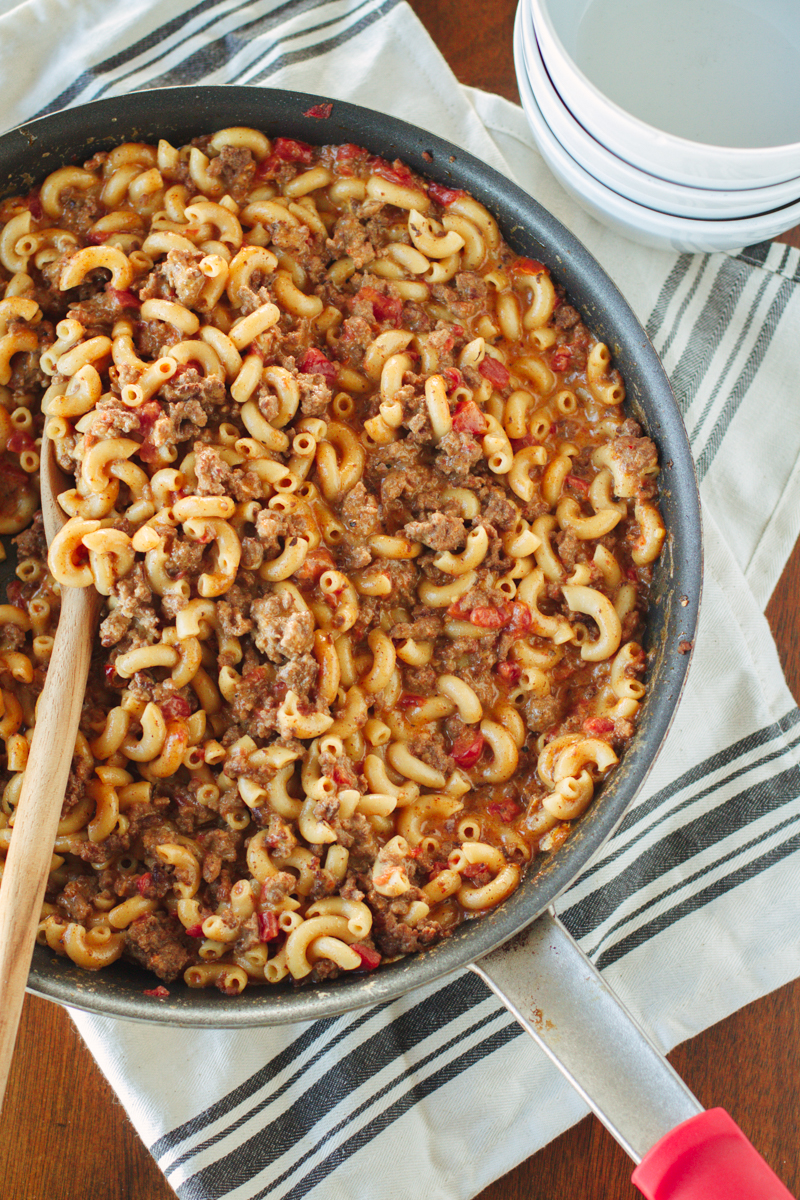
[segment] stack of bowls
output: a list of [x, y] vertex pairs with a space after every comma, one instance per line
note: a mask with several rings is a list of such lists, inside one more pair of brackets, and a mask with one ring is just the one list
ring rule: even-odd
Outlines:
[[557, 178], [585, 209], [609, 227], [642, 244], [684, 251], [732, 250], [766, 240], [800, 223], [800, 4], [785, 0], [641, 0], [519, 0], [514, 37], [515, 66], [522, 104], [539, 151]]

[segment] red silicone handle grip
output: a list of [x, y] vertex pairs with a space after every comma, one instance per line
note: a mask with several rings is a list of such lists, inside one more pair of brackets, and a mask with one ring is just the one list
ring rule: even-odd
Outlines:
[[724, 1109], [716, 1108], [699, 1114], [674, 1128], [649, 1151], [633, 1174], [632, 1181], [648, 1200], [795, 1200]]

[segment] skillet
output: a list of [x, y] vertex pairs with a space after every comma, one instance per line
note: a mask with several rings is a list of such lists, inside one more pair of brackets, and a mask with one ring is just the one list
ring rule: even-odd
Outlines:
[[[662, 366], [641, 325], [612, 281], [578, 240], [532, 198], [479, 160], [433, 135], [386, 115], [335, 100], [327, 118], [305, 115], [325, 98], [294, 92], [231, 86], [163, 88], [105, 100], [42, 117], [0, 137], [0, 196], [27, 191], [58, 165], [84, 160], [123, 141], [156, 141], [162, 136], [179, 145], [204, 132], [231, 125], [250, 125], [268, 133], [315, 143], [354, 142], [387, 159], [402, 158], [412, 169], [446, 185], [465, 188], [493, 212], [508, 243], [519, 254], [544, 261], [596, 336], [608, 344], [626, 382], [628, 410], [657, 444], [661, 466], [659, 500], [667, 531], [664, 549], [655, 566], [646, 645], [649, 654], [648, 691], [636, 734], [616, 772], [557, 853], [534, 863], [520, 887], [498, 908], [460, 927], [443, 943], [369, 974], [298, 990], [250, 989], [233, 1001], [214, 991], [175, 987], [156, 1005], [142, 994], [151, 980], [137, 966], [120, 962], [93, 976], [37, 946], [29, 979], [29, 990], [60, 1003], [110, 1016], [202, 1027], [239, 1027], [312, 1020], [387, 1001], [466, 966], [482, 976], [572, 1080], [587, 1067], [584, 1052], [590, 1050], [589, 1084], [577, 1087], [637, 1162], [672, 1126], [702, 1112], [699, 1104], [616, 1000], [552, 914], [551, 906], [617, 827], [641, 787], [665, 739], [685, 681], [698, 619], [702, 569], [700, 506], [694, 467], [682, 419]], [[625, 1055], [624, 1087], [606, 1085], [619, 1073], [619, 1054]], [[597, 1045], [611, 1047], [602, 1062]], [[593, 991], [596, 1004], [587, 1006], [587, 989]], [[516, 1001], [503, 991], [517, 989]]]
[[[213, 991], [173, 987], [170, 996], [155, 1006], [142, 993], [147, 976], [137, 967], [119, 962], [93, 976], [37, 947], [30, 979], [30, 989], [55, 1001], [111, 1016], [214, 1027], [303, 1021], [389, 1000], [472, 962], [512, 937], [546, 909], [571, 882], [617, 826], [651, 768], [671, 722], [686, 675], [696, 625], [701, 586], [701, 531], [697, 482], [683, 423], [664, 370], [639, 322], [611, 280], [583, 246], [537, 202], [485, 164], [431, 134], [385, 115], [336, 100], [326, 120], [302, 115], [323, 98], [293, 92], [234, 86], [202, 86], [158, 89], [100, 101], [40, 118], [0, 137], [0, 196], [29, 191], [49, 171], [125, 141], [156, 141], [162, 136], [179, 145], [204, 132], [235, 124], [314, 143], [355, 142], [390, 160], [399, 156], [415, 170], [446, 185], [464, 187], [490, 209], [515, 252], [546, 263], [592, 331], [609, 346], [626, 382], [629, 410], [656, 443], [661, 463], [660, 504], [668, 534], [654, 573], [647, 647], [650, 654], [647, 702], [643, 705], [638, 730], [615, 774], [556, 855], [541, 858], [514, 894], [500, 908], [463, 925], [439, 945], [360, 978], [342, 979], [307, 990], [248, 989], [233, 1002]], [[12, 578], [13, 553], [5, 575]]]

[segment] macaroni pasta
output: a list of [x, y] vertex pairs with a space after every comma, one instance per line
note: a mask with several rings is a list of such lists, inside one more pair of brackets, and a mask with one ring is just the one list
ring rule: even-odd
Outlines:
[[[90, 971], [126, 956], [168, 982], [238, 994], [246, 987], [360, 971], [425, 947], [506, 899], [537, 854], [558, 848], [624, 751], [646, 692], [642, 630], [652, 567], [665, 538], [656, 498], [656, 448], [623, 411], [624, 381], [543, 264], [514, 254], [479, 201], [350, 145], [317, 147], [234, 127], [184, 146], [127, 144], [51, 173], [35, 191], [0, 205], [0, 532], [17, 535], [17, 576], [0, 611], [1, 857], [7, 852], [63, 586], [96, 586], [105, 604], [41, 919], [40, 942]], [[47, 552], [35, 507], [41, 434], [45, 430], [72, 485], [59, 499], [69, 519]]]

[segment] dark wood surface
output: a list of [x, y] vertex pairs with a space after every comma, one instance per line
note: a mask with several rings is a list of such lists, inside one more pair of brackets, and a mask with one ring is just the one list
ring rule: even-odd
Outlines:
[[[0, 1149], [0, 1196], [7, 1200], [174, 1200], [174, 1195], [137, 1136], [127, 1116], [62, 1009], [28, 995], [3, 1113]], [[800, 1109], [800, 981], [795, 981], [740, 1011], [675, 1050], [669, 1058], [705, 1106], [724, 1105], [794, 1194], [800, 1195], [797, 1113]], [[598, 1122], [590, 1117], [481, 1193], [479, 1200], [551, 1200], [559, 1196], [580, 1196], [582, 1200], [632, 1200], [640, 1195], [630, 1183], [632, 1164]], [[516, 0], [495, 0], [488, 6], [475, 0], [412, 0], [412, 5], [461, 82], [491, 90], [517, 102], [518, 96], [512, 62], [512, 30]], [[800, 596], [800, 542], [787, 565], [767, 611], [793, 694], [800, 700], [800, 658], [795, 597]], [[800, 247], [800, 228], [779, 239]], [[373, 1178], [370, 1193], [382, 1200], [379, 1182]]]

